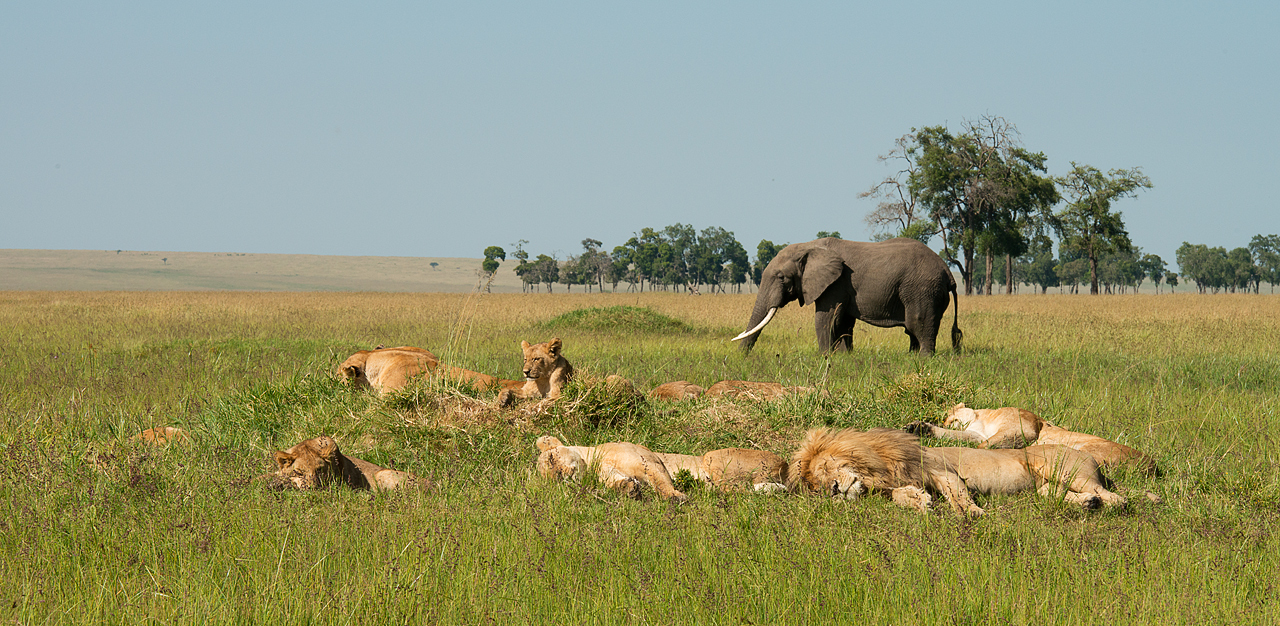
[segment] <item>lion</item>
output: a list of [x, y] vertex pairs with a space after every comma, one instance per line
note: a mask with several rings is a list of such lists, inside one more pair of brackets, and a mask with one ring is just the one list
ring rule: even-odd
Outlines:
[[630, 443], [607, 443], [592, 447], [582, 446], [566, 446], [555, 437], [543, 436], [536, 441], [536, 446], [541, 453], [537, 461], [537, 469], [542, 476], [549, 479], [580, 481], [589, 469], [595, 469], [599, 478], [606, 486], [632, 498], [641, 498], [641, 484], [648, 484], [663, 499], [684, 502], [688, 497], [675, 487], [670, 474], [661, 459], [646, 447]]
[[909, 432], [928, 435], [938, 438], [976, 443], [985, 449], [1022, 448], [1033, 444], [1062, 445], [1087, 453], [1102, 467], [1112, 467], [1122, 464], [1129, 464], [1148, 473], [1156, 473], [1156, 465], [1150, 457], [1131, 447], [1092, 435], [1072, 431], [1052, 425], [1030, 411], [1013, 407], [993, 409], [972, 409], [960, 402], [949, 410], [942, 427], [922, 422], [915, 422], [903, 428]]
[[177, 427], [165, 426], [163, 427], [155, 427], [147, 429], [134, 436], [134, 440], [141, 441], [152, 444], [161, 444], [187, 442], [190, 438], [185, 431]]
[[656, 453], [672, 476], [685, 469], [694, 478], [721, 489], [730, 489], [750, 485], [753, 490], [766, 492], [785, 490], [785, 486], [781, 484], [785, 463], [779, 456], [767, 451], [739, 448], [725, 448], [708, 452], [700, 456], [668, 453]]
[[410, 473], [385, 468], [358, 458], [346, 456], [340, 450], [336, 441], [327, 435], [303, 441], [285, 451], [275, 451], [272, 456], [277, 465], [277, 470], [264, 476], [275, 480], [275, 486], [308, 489], [324, 488], [335, 483], [342, 483], [354, 489], [369, 489], [380, 491], [399, 489], [413, 484], [429, 488], [430, 482], [419, 478]]
[[361, 388], [371, 388], [380, 393], [401, 389], [415, 377], [428, 375], [439, 367], [440, 363], [437, 357], [429, 351], [419, 348], [406, 346], [391, 348], [377, 348], [373, 350], [361, 350], [344, 360], [339, 366], [338, 372], [343, 381]]
[[970, 491], [986, 494], [1011, 494], [1033, 489], [1046, 496], [1061, 494], [1064, 500], [1089, 508], [1124, 505], [1126, 499], [1106, 489], [1096, 464], [1090, 456], [1064, 446], [1036, 445], [1021, 449], [923, 448], [910, 433], [888, 429], [856, 430], [810, 429], [787, 469], [786, 481], [791, 491], [805, 490], [855, 500], [871, 492], [886, 495], [898, 505], [925, 512], [932, 506], [932, 494], [940, 494], [958, 515], [980, 516], [986, 512], [971, 499]]
[[574, 369], [562, 353], [563, 344], [560, 338], [556, 337], [547, 342], [532, 345], [527, 341], [521, 342], [524, 361], [522, 370], [525, 376], [525, 381], [498, 381], [502, 390], [499, 396], [499, 404], [508, 405], [516, 398], [544, 398], [554, 400], [560, 398], [564, 386], [573, 380]]
[[792, 386], [785, 386], [780, 383], [770, 382], [736, 381], [727, 380], [716, 383], [704, 392], [707, 397], [745, 397], [760, 400], [771, 400], [788, 394], [811, 393], [816, 390], [810, 387]]
[[696, 399], [706, 393], [705, 389], [699, 386], [683, 380], [661, 384], [650, 391], [649, 397], [656, 399], [681, 401], [683, 400]]

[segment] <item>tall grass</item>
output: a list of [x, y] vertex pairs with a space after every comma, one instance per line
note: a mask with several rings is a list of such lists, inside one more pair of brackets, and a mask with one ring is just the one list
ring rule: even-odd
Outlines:
[[[747, 359], [728, 340], [745, 325], [752, 296], [687, 296], [671, 294], [442, 295], [438, 294], [0, 293], [0, 357], [4, 365], [0, 427], [0, 618], [17, 623], [257, 622], [388, 623], [1026, 623], [1275, 623], [1280, 614], [1275, 572], [1280, 570], [1280, 447], [1274, 434], [1280, 385], [1280, 306], [1269, 296], [1017, 296], [962, 299], [960, 315], [967, 351], [921, 359], [907, 354], [903, 333], [857, 325], [851, 354], [818, 356], [809, 308], [784, 307]], [[1088, 513], [1033, 495], [984, 499], [987, 517], [964, 521], [944, 510], [921, 516], [877, 500], [849, 503], [814, 497], [722, 493], [696, 487], [685, 505], [622, 499], [597, 485], [548, 484], [533, 473], [533, 438], [551, 432], [576, 445], [626, 439], [663, 451], [694, 453], [725, 446], [763, 447], [788, 456], [805, 429], [817, 425], [872, 427], [938, 418], [952, 402], [1025, 407], [1060, 425], [1116, 439], [1152, 454], [1165, 472], [1157, 478], [1119, 470], [1113, 477], [1132, 503], [1125, 510]], [[433, 381], [382, 398], [345, 388], [331, 373], [350, 352], [379, 344], [424, 346], [460, 366], [510, 378], [519, 377], [519, 340], [539, 341], [561, 336], [580, 378], [558, 405], [497, 410], [487, 395]], [[250, 479], [270, 469], [269, 452], [320, 434], [333, 434], [348, 454], [435, 479], [436, 489], [375, 495], [339, 489], [321, 492], [271, 492]], [[769, 380], [818, 387], [826, 393], [782, 399], [619, 404], [589, 384], [617, 372], [644, 390], [665, 381]], [[189, 445], [147, 446], [129, 437], [153, 425], [179, 425], [193, 436]]]

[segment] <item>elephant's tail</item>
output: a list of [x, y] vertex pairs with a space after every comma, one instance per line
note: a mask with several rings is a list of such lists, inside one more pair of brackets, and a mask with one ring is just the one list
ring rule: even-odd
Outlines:
[[[963, 333], [958, 326], [958, 293], [956, 284], [954, 278], [951, 278], [950, 287], [950, 291], [954, 301], [954, 307], [953, 326], [951, 332], [951, 336], [953, 351], [959, 355], [962, 349]], [[947, 276], [951, 277], [949, 271]]]

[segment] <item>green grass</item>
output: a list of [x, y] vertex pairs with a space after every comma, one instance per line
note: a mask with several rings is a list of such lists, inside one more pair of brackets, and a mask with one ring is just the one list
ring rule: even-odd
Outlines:
[[[260, 622], [371, 623], [1113, 623], [1275, 623], [1279, 615], [1280, 446], [1274, 433], [1280, 385], [1280, 306], [1268, 296], [1000, 297], [961, 300], [967, 352], [921, 359], [907, 354], [903, 333], [857, 325], [853, 352], [828, 358], [815, 352], [810, 308], [782, 308], [748, 359], [728, 339], [747, 321], [751, 296], [588, 295], [0, 293], [0, 357], [5, 365], [0, 410], [0, 597], [0, 620], [17, 623]], [[879, 500], [840, 502], [820, 497], [726, 493], [695, 487], [685, 505], [622, 499], [597, 484], [551, 484], [535, 476], [533, 439], [551, 433], [574, 445], [627, 439], [661, 451], [693, 453], [726, 446], [760, 447], [788, 456], [806, 428], [819, 425], [873, 427], [937, 418], [956, 400], [975, 406], [1021, 405], [1063, 426], [1108, 437], [1152, 453], [1165, 472], [1156, 478], [1118, 470], [1113, 477], [1132, 504], [1121, 511], [1085, 512], [1032, 495], [983, 499], [988, 516], [965, 521], [945, 509], [921, 516]], [[542, 341], [555, 333], [581, 376], [548, 410], [495, 410], [491, 396], [430, 380], [383, 398], [347, 389], [331, 375], [342, 357], [375, 344], [424, 346], [460, 366], [512, 378], [519, 373], [519, 340]], [[270, 469], [269, 452], [320, 434], [334, 435], [348, 454], [434, 479], [435, 490], [372, 495], [355, 491], [272, 492], [250, 479]], [[645, 390], [665, 381], [768, 380], [819, 387], [827, 393], [779, 400], [667, 404], [629, 398], [592, 384], [616, 372]], [[147, 446], [129, 437], [154, 425], [179, 425], [194, 437], [188, 445]]]

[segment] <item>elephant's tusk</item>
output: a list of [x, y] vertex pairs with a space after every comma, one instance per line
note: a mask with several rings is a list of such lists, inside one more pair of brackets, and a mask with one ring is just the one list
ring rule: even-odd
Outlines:
[[777, 311], [777, 307], [771, 307], [764, 319], [755, 327], [742, 333], [730, 341], [737, 341], [757, 333], [765, 326], [769, 323], [772, 318]]

